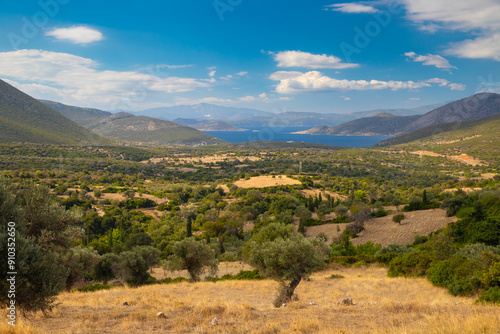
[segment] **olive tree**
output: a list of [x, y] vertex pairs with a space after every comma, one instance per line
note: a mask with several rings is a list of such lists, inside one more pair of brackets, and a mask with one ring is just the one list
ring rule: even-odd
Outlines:
[[98, 259], [93, 268], [93, 274], [95, 279], [102, 280], [103, 284], [107, 284], [109, 279], [115, 277], [117, 272], [116, 267], [119, 262], [120, 262], [120, 258], [116, 254], [108, 253], [103, 255]]
[[273, 279], [279, 282], [278, 294], [274, 302], [274, 306], [278, 307], [292, 299], [295, 290], [301, 280], [307, 278], [314, 271], [323, 268], [325, 264], [325, 259], [328, 253], [329, 249], [323, 240], [317, 239], [310, 240], [299, 234], [293, 234], [293, 226], [274, 223], [261, 229], [251, 240], [246, 255], [246, 259], [249, 264], [257, 268], [262, 275]]
[[200, 276], [206, 268], [210, 269], [212, 275], [218, 270], [218, 263], [215, 252], [209, 245], [203, 244], [198, 242], [192, 237], [175, 243], [172, 247], [173, 255], [169, 256], [167, 263], [167, 267], [171, 270], [187, 270], [191, 278], [192, 282], [198, 281]]
[[[30, 183], [23, 183], [17, 186], [0, 176], [0, 254], [4, 260], [0, 261], [0, 305], [6, 306], [10, 303], [9, 292], [11, 285], [7, 280], [12, 278], [7, 272], [18, 272], [15, 278], [16, 296], [16, 307], [24, 312], [50, 311], [54, 305], [58, 293], [64, 289], [68, 271], [63, 264], [61, 255], [68, 251], [72, 243], [81, 236], [81, 230], [76, 227], [80, 217], [79, 213], [75, 211], [68, 211], [53, 201], [47, 187]], [[15, 250], [15, 263], [7, 261], [8, 253], [13, 253]]]

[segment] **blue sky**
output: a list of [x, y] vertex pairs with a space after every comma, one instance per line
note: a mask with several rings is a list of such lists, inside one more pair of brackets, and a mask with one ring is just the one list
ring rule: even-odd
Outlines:
[[108, 110], [121, 109], [140, 110], [155, 107], [206, 102], [220, 105], [253, 108], [268, 111], [308, 111], [326, 113], [341, 113], [381, 108], [413, 107], [458, 99], [486, 90], [500, 92], [500, 3], [495, 0], [380, 0], [355, 2], [339, 1], [289, 1], [233, 0], [133, 1], [55, 0], [26, 1], [0, 0], [0, 77], [36, 98], [49, 99], [69, 104]]

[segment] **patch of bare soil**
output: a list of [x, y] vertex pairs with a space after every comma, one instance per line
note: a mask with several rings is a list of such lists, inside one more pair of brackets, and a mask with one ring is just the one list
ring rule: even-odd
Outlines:
[[285, 175], [278, 175], [274, 176], [268, 175], [266, 176], [262, 176], [252, 177], [247, 180], [239, 180], [233, 183], [237, 186], [243, 188], [261, 188], [277, 186], [284, 185], [297, 185], [302, 183], [297, 180], [290, 178]]

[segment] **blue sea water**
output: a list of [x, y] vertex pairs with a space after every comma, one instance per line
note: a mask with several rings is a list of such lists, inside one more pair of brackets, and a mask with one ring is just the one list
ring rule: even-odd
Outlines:
[[248, 131], [204, 131], [215, 137], [231, 143], [239, 143], [255, 141], [269, 141], [294, 142], [315, 143], [328, 145], [352, 147], [369, 147], [385, 139], [390, 138], [389, 136], [351, 136], [321, 135], [295, 134], [292, 133], [312, 128], [309, 126], [295, 126], [293, 127], [247, 127]]

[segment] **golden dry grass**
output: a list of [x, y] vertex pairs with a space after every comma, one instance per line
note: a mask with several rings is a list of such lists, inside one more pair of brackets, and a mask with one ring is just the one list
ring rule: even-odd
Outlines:
[[294, 185], [301, 184], [301, 182], [297, 180], [290, 178], [285, 175], [279, 175], [273, 176], [267, 175], [265, 176], [260, 176], [252, 177], [247, 180], [239, 180], [234, 182], [234, 186], [235, 185], [241, 188], [262, 188], [283, 185]]
[[[24, 328], [16, 333], [256, 333], [260, 334], [285, 333], [432, 333], [440, 334], [465, 333], [500, 333], [500, 309], [496, 306], [473, 305], [473, 298], [454, 298], [444, 290], [433, 286], [425, 279], [388, 278], [385, 269], [378, 267], [364, 268], [333, 268], [313, 275], [310, 281], [303, 281], [297, 289], [300, 300], [277, 310], [271, 304], [277, 283], [272, 281], [229, 281], [214, 283], [205, 282], [193, 284], [187, 283], [147, 286], [135, 289], [121, 288], [91, 293], [62, 293], [59, 299], [61, 303], [48, 318], [39, 314], [23, 321]], [[345, 297], [353, 298], [354, 306], [341, 306], [336, 302]], [[156, 312], [163, 312], [167, 318], [161, 319], [156, 317]], [[346, 277], [339, 279], [328, 278], [334, 273]], [[121, 306], [126, 300], [131, 306]], [[6, 332], [3, 323], [0, 332]], [[216, 324], [212, 325], [213, 318], [217, 318]]]
[[[404, 244], [413, 244], [415, 235], [424, 236], [444, 227], [451, 222], [456, 221], [457, 217], [446, 217], [445, 210], [439, 209], [433, 209], [427, 210], [408, 212], [404, 212], [406, 218], [401, 225], [396, 224], [392, 221], [392, 217], [398, 212], [393, 212], [387, 216], [379, 218], [372, 218], [365, 223], [365, 230], [359, 233], [357, 238], [352, 239], [353, 244], [357, 245], [365, 243], [369, 241], [385, 246], [391, 243]], [[322, 233], [327, 236], [329, 242], [333, 241], [342, 234], [347, 224], [327, 224], [318, 226], [306, 227], [306, 237], [315, 237]]]

